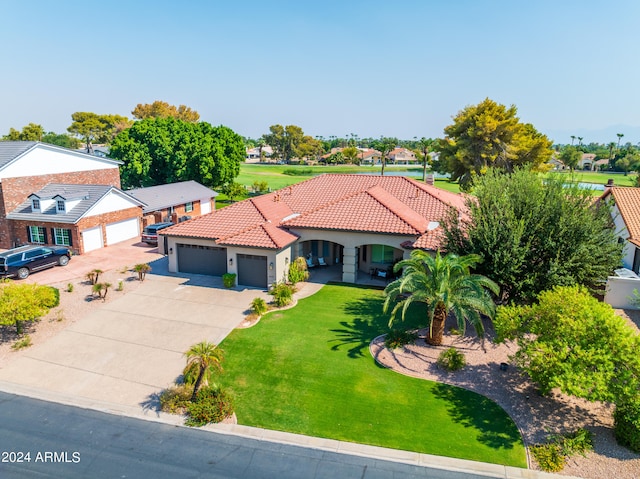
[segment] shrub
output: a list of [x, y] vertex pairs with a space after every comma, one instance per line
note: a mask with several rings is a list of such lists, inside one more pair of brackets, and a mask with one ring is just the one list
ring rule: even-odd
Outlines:
[[133, 267], [133, 271], [137, 273], [138, 273], [138, 277], [139, 281], [144, 281], [146, 274], [152, 270], [151, 266], [148, 264], [144, 263], [142, 264], [137, 264]]
[[213, 385], [202, 389], [198, 393], [195, 402], [190, 402], [187, 406], [188, 417], [184, 423], [189, 426], [202, 426], [211, 423], [217, 423], [232, 415], [234, 411], [233, 400], [232, 396], [224, 390]]
[[293, 286], [289, 285], [285, 283], [278, 283], [273, 285], [269, 293], [273, 296], [273, 300], [274, 304], [278, 307], [282, 307], [291, 304], [293, 300], [293, 294], [294, 290]]
[[265, 300], [261, 298], [257, 297], [255, 298], [254, 298], [251, 304], [251, 310], [257, 315], [261, 315], [267, 312], [268, 308], [268, 307]]
[[459, 352], [456, 348], [451, 347], [441, 352], [437, 360], [437, 364], [444, 369], [450, 372], [457, 371], [461, 369], [466, 365], [466, 361], [463, 353]]
[[236, 274], [232, 273], [224, 273], [222, 277], [224, 287], [229, 288], [233, 288], [235, 285], [236, 278]]
[[73, 292], [74, 288], [74, 285], [72, 283], [68, 283], [67, 286], [66, 291], [70, 293]]
[[292, 176], [309, 176], [313, 174], [313, 170], [310, 168], [288, 168], [283, 171], [284, 176], [285, 175]]
[[174, 414], [182, 414], [186, 412], [189, 401], [190, 403], [191, 390], [185, 385], [171, 387], [163, 391], [160, 395], [160, 401], [161, 411]]
[[263, 193], [267, 191], [268, 191], [268, 183], [265, 181], [254, 181], [252, 185], [254, 192], [259, 193]]
[[124, 289], [124, 282], [121, 280], [119, 280], [118, 285], [119, 286], [115, 289], [118, 291], [123, 291]]
[[640, 398], [633, 401], [629, 401], [623, 404], [617, 404], [614, 413], [614, 431], [617, 442], [622, 445], [636, 452], [640, 452]]
[[59, 306], [60, 302], [60, 292], [57, 288], [49, 286], [39, 286], [36, 290], [37, 297], [41, 305], [45, 307], [50, 309]]
[[108, 290], [111, 286], [111, 283], [106, 282], [104, 283], [97, 283], [92, 286], [92, 290], [94, 294], [97, 294], [99, 298], [103, 299], [103, 301], [106, 300], [106, 295], [107, 297]]
[[297, 257], [291, 264], [289, 268], [288, 277], [290, 283], [295, 284], [302, 281], [306, 281], [309, 277], [308, 267], [306, 261], [304, 257]]
[[88, 280], [89, 281], [91, 285], [95, 285], [98, 281], [99, 277], [99, 275], [103, 273], [103, 271], [99, 269], [95, 269], [86, 274], [87, 281]]
[[409, 331], [393, 329], [386, 335], [385, 342], [385, 346], [389, 349], [395, 349], [404, 345], [413, 343], [418, 337], [417, 332], [413, 331]]
[[549, 444], [535, 445], [530, 447], [530, 451], [541, 469], [546, 472], [558, 472], [563, 469], [565, 462], [565, 457], [562, 453], [560, 445], [556, 443], [551, 443]]
[[22, 349], [29, 347], [32, 345], [32, 341], [30, 336], [27, 334], [22, 338], [14, 343], [11, 347], [11, 349], [16, 351]]
[[581, 428], [571, 433], [567, 433], [563, 435], [551, 435], [549, 443], [531, 446], [530, 450], [542, 470], [548, 472], [557, 472], [562, 470], [567, 458], [575, 454], [580, 454], [584, 456], [589, 451], [593, 450], [592, 433], [584, 428]]

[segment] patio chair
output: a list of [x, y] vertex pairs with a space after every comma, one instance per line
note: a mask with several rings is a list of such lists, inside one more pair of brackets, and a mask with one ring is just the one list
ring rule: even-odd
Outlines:
[[311, 258], [308, 258], [306, 259], [307, 267], [310, 269], [315, 267], [316, 266], [313, 262]]
[[321, 266], [327, 266], [329, 265], [325, 262], [324, 257], [319, 257], [318, 260], [318, 265]]

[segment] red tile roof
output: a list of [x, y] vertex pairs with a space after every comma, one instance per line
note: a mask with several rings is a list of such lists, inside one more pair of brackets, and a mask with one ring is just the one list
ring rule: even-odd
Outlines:
[[451, 208], [465, 210], [464, 197], [403, 177], [389, 176], [325, 174], [262, 196], [243, 201], [217, 211], [163, 230], [162, 234], [174, 236], [216, 239], [217, 244], [279, 249], [291, 244], [299, 237], [288, 229], [306, 228], [408, 235], [408, 247], [436, 249], [442, 240], [441, 229], [438, 223]]
[[640, 188], [630, 187], [613, 187], [610, 191], [614, 198], [623, 220], [629, 233], [628, 241], [640, 248]]

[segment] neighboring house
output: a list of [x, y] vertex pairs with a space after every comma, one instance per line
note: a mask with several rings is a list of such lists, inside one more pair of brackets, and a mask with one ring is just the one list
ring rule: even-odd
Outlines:
[[365, 149], [359, 148], [359, 152], [358, 156], [360, 160], [360, 164], [365, 164], [380, 165], [382, 156], [381, 152], [377, 150], [369, 148]]
[[551, 168], [556, 171], [565, 170], [566, 166], [563, 162], [554, 156], [549, 160], [548, 164], [551, 165]]
[[272, 146], [264, 145], [261, 150], [260, 147], [248, 148], [246, 150], [246, 156], [245, 161], [249, 163], [255, 163], [265, 159], [271, 157], [273, 153]]
[[69, 246], [77, 255], [136, 237], [141, 233], [139, 220], [143, 203], [114, 186], [61, 184], [51, 183], [30, 194], [25, 201], [5, 216], [11, 224], [17, 243], [47, 244]]
[[107, 158], [110, 150], [109, 146], [100, 144], [96, 145], [89, 143], [89, 147], [84, 145], [77, 150], [82, 152], [103, 158]]
[[127, 193], [147, 205], [143, 209], [143, 226], [155, 223], [169, 221], [176, 223], [215, 211], [215, 197], [219, 194], [195, 181], [191, 180], [182, 182], [128, 190]]
[[389, 161], [394, 164], [403, 164], [407, 165], [410, 164], [414, 164], [418, 161], [414, 152], [405, 148], [397, 147], [389, 152], [388, 157]]
[[271, 193], [239, 202], [219, 210], [214, 214], [193, 219], [160, 231], [168, 240], [169, 270], [219, 276], [225, 273], [236, 273], [238, 284], [263, 288], [287, 278], [289, 264], [298, 257], [305, 257], [314, 265], [341, 265], [343, 282], [356, 282], [359, 276], [378, 269], [389, 271], [398, 260], [409, 257], [411, 249], [437, 250], [442, 240], [441, 220], [452, 208], [464, 212], [464, 197], [404, 177], [388, 176], [325, 174]]
[[591, 154], [585, 153], [579, 161], [576, 168], [582, 170], [595, 170], [596, 168], [595, 162], [596, 154]]
[[612, 204], [612, 215], [614, 219], [617, 234], [619, 238], [619, 242], [624, 243], [624, 249], [623, 266], [628, 269], [640, 274], [640, 188], [634, 187], [619, 187], [611, 186], [612, 180], [606, 188], [601, 198]]
[[[27, 240], [25, 223], [7, 218], [9, 214], [18, 213], [25, 214], [24, 206], [32, 194], [39, 195], [47, 185], [99, 185], [116, 189], [120, 187], [119, 166], [121, 162], [88, 154], [78, 151], [33, 141], [19, 142], [8, 141], [0, 143], [0, 248], [10, 248]], [[126, 201], [120, 203], [121, 195], [111, 190], [102, 191], [111, 191], [100, 205], [104, 210], [101, 218], [108, 222], [102, 226], [107, 227], [112, 223], [126, 220], [138, 224], [142, 214], [141, 207]], [[80, 221], [78, 233], [73, 249], [77, 254], [86, 251], [82, 239], [82, 227], [88, 223]], [[113, 244], [114, 235], [103, 234], [103, 244]], [[65, 204], [65, 211], [79, 198], [68, 198], [72, 203]], [[111, 200], [120, 205], [115, 211], [110, 204]], [[87, 236], [98, 236], [97, 231], [87, 232]], [[137, 210], [136, 217], [128, 216]], [[110, 231], [118, 227], [111, 225]], [[53, 198], [44, 198], [45, 202]], [[139, 235], [139, 230], [133, 237]], [[48, 235], [47, 240], [52, 241]], [[131, 227], [130, 234], [134, 231]]]

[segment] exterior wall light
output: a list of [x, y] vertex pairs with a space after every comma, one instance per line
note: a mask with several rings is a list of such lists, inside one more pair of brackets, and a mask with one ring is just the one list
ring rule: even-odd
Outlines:
[[274, 264], [273, 262], [270, 262], [269, 266], [269, 270], [273, 270]]
[[229, 261], [229, 266], [233, 266], [233, 258], [230, 258]]

